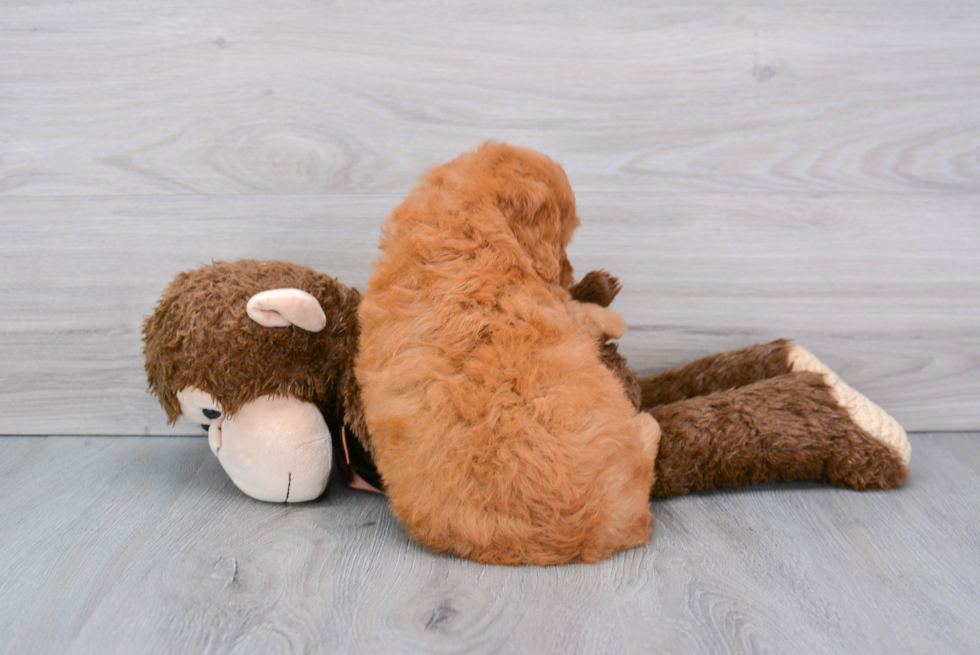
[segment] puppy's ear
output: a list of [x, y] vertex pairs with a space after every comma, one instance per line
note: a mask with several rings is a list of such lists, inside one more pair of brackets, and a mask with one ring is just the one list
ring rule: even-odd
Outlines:
[[249, 299], [246, 308], [248, 316], [261, 325], [268, 327], [284, 327], [292, 325], [311, 332], [318, 332], [324, 329], [326, 322], [325, 312], [316, 298], [308, 292], [293, 288], [282, 288], [264, 291], [256, 294]]
[[529, 255], [535, 269], [541, 277], [552, 283], [559, 283], [566, 277], [569, 284], [571, 280], [571, 268], [567, 261], [562, 236], [562, 219], [561, 210], [545, 182], [527, 178], [516, 178], [509, 181], [500, 197], [500, 208], [518, 242]]

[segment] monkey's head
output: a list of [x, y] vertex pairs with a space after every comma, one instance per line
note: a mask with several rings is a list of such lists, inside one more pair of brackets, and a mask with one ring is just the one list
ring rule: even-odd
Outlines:
[[360, 299], [359, 292], [307, 267], [282, 262], [245, 260], [232, 263], [218, 262], [179, 274], [167, 288], [153, 313], [143, 323], [145, 365], [150, 391], [157, 396], [172, 425], [182, 416], [205, 427], [211, 449], [235, 484], [245, 493], [262, 501], [299, 502], [319, 497], [326, 487], [332, 460], [331, 433], [345, 429], [362, 435], [359, 393], [351, 370], [357, 343], [356, 309]]

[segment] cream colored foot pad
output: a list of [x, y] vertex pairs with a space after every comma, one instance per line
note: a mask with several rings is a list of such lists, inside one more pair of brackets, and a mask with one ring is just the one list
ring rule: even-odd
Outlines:
[[897, 451], [905, 464], [910, 463], [911, 447], [905, 431], [897, 421], [869, 399], [849, 386], [835, 373], [812, 354], [803, 348], [794, 344], [790, 350], [788, 357], [793, 372], [814, 372], [823, 374], [827, 383], [831, 388], [840, 406], [848, 411], [854, 423], [878, 440], [890, 446]]

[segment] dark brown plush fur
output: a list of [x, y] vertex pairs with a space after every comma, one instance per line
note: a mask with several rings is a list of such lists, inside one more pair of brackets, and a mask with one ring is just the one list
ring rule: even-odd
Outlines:
[[732, 488], [764, 482], [807, 480], [823, 482], [859, 490], [888, 489], [901, 485], [911, 474], [897, 453], [861, 429], [839, 405], [821, 373], [793, 372], [788, 357], [792, 344], [785, 339], [703, 358], [656, 376], [640, 378], [643, 406], [659, 421], [663, 434], [656, 464], [656, 477], [651, 496], [663, 498], [711, 489]]
[[860, 490], [892, 488], [902, 484], [908, 477], [908, 470], [892, 449], [876, 440], [855, 424], [834, 398], [822, 375], [807, 372], [781, 375], [729, 390], [717, 392], [649, 409], [660, 424], [664, 435], [655, 465], [657, 473], [651, 496], [662, 498], [713, 489], [738, 487], [757, 483], [800, 480], [818, 481]]
[[598, 270], [587, 273], [577, 284], [570, 287], [569, 292], [572, 299], [579, 302], [595, 304], [604, 307], [608, 307], [622, 289], [621, 285], [618, 279], [604, 270]]
[[[576, 284], [569, 288], [571, 298], [579, 302], [595, 304], [607, 308], [622, 289], [619, 280], [604, 270], [596, 270], [588, 273]], [[600, 361], [616, 375], [622, 384], [631, 403], [638, 409], [642, 408], [642, 392], [638, 378], [628, 367], [626, 358], [619, 353], [617, 345], [612, 341], [602, 344], [600, 351]]]
[[[911, 473], [894, 451], [861, 429], [839, 405], [822, 375], [815, 373], [793, 373], [789, 358], [792, 342], [784, 339], [705, 357], [654, 376], [637, 378], [612, 342], [603, 345], [602, 362], [620, 378], [632, 402], [652, 413], [662, 430], [651, 497], [666, 498], [695, 492], [780, 481], [817, 481], [860, 490], [896, 488], [905, 482]], [[603, 271], [593, 271], [570, 290], [574, 299], [608, 306], [622, 288], [616, 278]]]
[[[146, 318], [143, 325], [145, 364], [150, 391], [157, 395], [172, 424], [181, 416], [176, 393], [189, 385], [211, 394], [220, 404], [225, 415], [233, 417], [241, 406], [263, 395], [290, 396], [316, 404], [330, 421], [346, 422], [359, 437], [364, 431], [360, 399], [352, 365], [358, 337], [356, 314], [361, 294], [331, 277], [302, 266], [276, 261], [245, 260], [232, 263], [218, 262], [179, 274], [166, 289], [153, 314]], [[246, 302], [257, 292], [284, 287], [301, 289], [316, 297], [325, 311], [328, 323], [322, 332], [312, 333], [293, 326], [273, 329], [259, 325], [246, 315]]]
[[790, 372], [791, 368], [788, 358], [792, 343], [784, 339], [769, 343], [721, 353], [702, 358], [655, 376], [646, 377], [641, 380], [642, 405], [646, 408], [659, 406], [720, 391], [724, 391]]

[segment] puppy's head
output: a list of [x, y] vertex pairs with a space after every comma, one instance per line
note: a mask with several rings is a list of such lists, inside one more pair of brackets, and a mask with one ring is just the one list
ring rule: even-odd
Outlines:
[[548, 157], [534, 150], [488, 141], [474, 152], [468, 153], [435, 171], [433, 176], [438, 183], [470, 183], [482, 198], [494, 203], [519, 244], [528, 255], [535, 270], [547, 281], [567, 288], [571, 284], [573, 272], [566, 255], [566, 248], [579, 221], [575, 211], [575, 198], [563, 169]]

